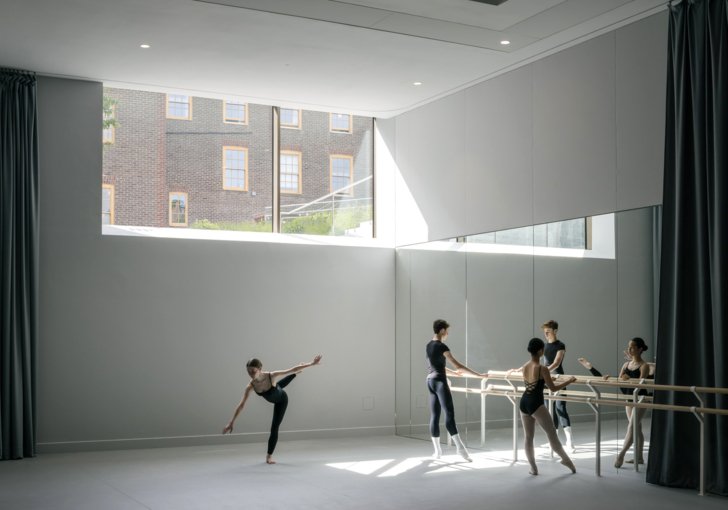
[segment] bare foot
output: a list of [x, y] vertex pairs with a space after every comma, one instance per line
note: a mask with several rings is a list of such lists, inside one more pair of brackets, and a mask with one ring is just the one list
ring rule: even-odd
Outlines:
[[275, 464], [276, 462], [277, 461], [273, 460], [272, 455], [271, 456], [270, 454], [266, 456], [266, 463], [269, 464]]
[[561, 460], [561, 464], [562, 464], [569, 468], [572, 472], [572, 474], [576, 473], [576, 469], [575, 466], [571, 460]]

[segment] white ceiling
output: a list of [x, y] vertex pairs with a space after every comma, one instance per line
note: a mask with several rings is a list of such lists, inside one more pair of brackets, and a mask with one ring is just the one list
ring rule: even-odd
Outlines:
[[[125, 84], [149, 90], [176, 90], [215, 97], [236, 96], [252, 102], [382, 117], [390, 117], [622, 25], [630, 23], [665, 8], [666, 0], [509, 0], [498, 7], [464, 0], [0, 0], [0, 66], [28, 69], [44, 74], [99, 80], [116, 85]], [[504, 38], [512, 42], [508, 47], [499, 44]], [[151, 49], [140, 49], [141, 43], [151, 44]]]

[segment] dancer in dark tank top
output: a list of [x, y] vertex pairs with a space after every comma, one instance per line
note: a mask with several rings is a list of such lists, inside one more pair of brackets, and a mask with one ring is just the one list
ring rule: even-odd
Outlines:
[[548, 387], [552, 391], [559, 391], [575, 381], [576, 377], [571, 377], [558, 384], [554, 383], [548, 368], [539, 363], [544, 350], [544, 342], [538, 338], [532, 338], [529, 342], [527, 349], [532, 358], [520, 368], [509, 370], [508, 375], [514, 372], [522, 372], [526, 389], [520, 400], [519, 406], [525, 437], [524, 449], [530, 466], [530, 474], [537, 475], [538, 471], [535, 461], [534, 447], [535, 423], [539, 424], [546, 434], [552, 449], [562, 458], [561, 463], [575, 473], [576, 469], [559, 440], [552, 420], [544, 404], [544, 386]]
[[261, 360], [253, 358], [246, 363], [246, 370], [251, 380], [246, 387], [242, 398], [235, 410], [232, 418], [223, 430], [223, 434], [231, 433], [233, 429], [233, 424], [245, 405], [251, 391], [262, 397], [267, 401], [274, 404], [274, 410], [267, 450], [266, 463], [275, 464], [272, 455], [278, 442], [278, 432], [288, 405], [288, 397], [284, 389], [303, 369], [319, 364], [322, 356], [317, 354], [310, 363], [302, 363], [286, 370], [263, 372]]
[[[646, 408], [625, 407], [628, 423], [623, 444], [615, 460], [614, 466], [618, 468], [625, 462], [624, 457], [635, 440], [633, 436], [633, 426], [637, 425], [636, 452], [636, 458], [627, 460], [627, 463], [644, 463], [643, 453], [644, 435], [641, 422], [646, 412]], [[650, 364], [644, 361], [641, 356], [648, 348], [644, 340], [639, 337], [635, 337], [629, 342], [625, 353], [631, 358], [621, 366], [619, 380], [642, 379], [650, 379]], [[585, 358], [578, 358], [579, 362], [595, 376], [603, 375]], [[628, 388], [620, 388], [623, 394], [630, 394], [633, 392]], [[640, 390], [637, 395], [645, 395], [649, 393], [645, 390]], [[604, 379], [609, 379], [608, 374]]]

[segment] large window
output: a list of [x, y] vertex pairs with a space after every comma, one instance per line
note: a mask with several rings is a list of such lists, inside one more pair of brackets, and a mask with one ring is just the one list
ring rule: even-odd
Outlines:
[[282, 193], [293, 193], [297, 194], [301, 193], [301, 152], [295, 151], [290, 151], [282, 150], [280, 156], [280, 188]]
[[183, 95], [167, 94], [167, 119], [189, 120], [191, 119], [192, 111], [192, 101], [190, 96]]
[[590, 248], [591, 230], [591, 218], [580, 218], [537, 225], [468, 236], [466, 242], [519, 246], [576, 249], [584, 250]]
[[[113, 191], [104, 190], [104, 233], [151, 235], [149, 228], [160, 228], [153, 235], [169, 235], [168, 226], [179, 228], [174, 235], [204, 238], [217, 237], [212, 231], [227, 231], [216, 238], [250, 238], [229, 232], [273, 232], [336, 236], [373, 237], [373, 217], [372, 118], [348, 115], [333, 117], [327, 112], [279, 108], [232, 100], [114, 88], [104, 88], [104, 103], [117, 105], [123, 116], [115, 134], [115, 143], [103, 147], [103, 183], [113, 183]], [[346, 134], [333, 134], [332, 129], [350, 129]], [[274, 134], [279, 134], [276, 146]]]
[[248, 152], [246, 148], [242, 147], [223, 147], [223, 188], [227, 190], [232, 190], [247, 191], [247, 168]]
[[187, 205], [187, 193], [179, 192], [173, 192], [169, 194], [169, 226], [188, 226]]

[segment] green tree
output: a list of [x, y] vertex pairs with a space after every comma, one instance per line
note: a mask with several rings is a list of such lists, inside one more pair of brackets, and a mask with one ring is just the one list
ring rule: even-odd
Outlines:
[[114, 107], [118, 104], [118, 101], [105, 95], [103, 97], [103, 129], [107, 129], [113, 127], [118, 127], [118, 122], [115, 117]]

